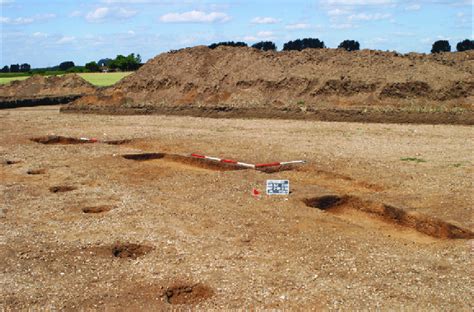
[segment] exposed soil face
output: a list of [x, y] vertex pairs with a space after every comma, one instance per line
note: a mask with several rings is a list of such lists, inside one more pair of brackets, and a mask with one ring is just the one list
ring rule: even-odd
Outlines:
[[[0, 267], [1, 277], [0, 306], [6, 310], [160, 311], [168, 309], [199, 310], [386, 310], [473, 311], [472, 246], [472, 184], [474, 156], [472, 145], [472, 126], [395, 124], [337, 123], [291, 120], [251, 119], [216, 119], [175, 116], [118, 116], [61, 114], [56, 106], [0, 110]], [[194, 153], [257, 164], [296, 160], [307, 161], [289, 170], [269, 171], [211, 169], [199, 163], [185, 163], [172, 155], [190, 155]], [[42, 144], [29, 140], [52, 133], [69, 138], [97, 138], [97, 144]], [[265, 190], [268, 179], [290, 181], [290, 196], [267, 196]], [[73, 185], [77, 190], [53, 193], [48, 188]], [[45, 175], [27, 174], [30, 169], [46, 169]], [[128, 141], [120, 145], [100, 143], [107, 141]]]
[[[82, 98], [63, 108], [64, 111], [137, 114], [150, 113], [168, 113], [173, 109], [185, 114], [207, 116], [210, 110], [225, 115], [228, 111], [263, 117], [291, 118], [298, 114], [302, 118], [310, 112], [353, 109], [359, 112], [380, 110], [384, 112], [417, 113], [417, 109], [426, 114], [430, 112], [450, 112], [456, 109], [471, 110], [474, 99], [474, 82], [472, 70], [474, 66], [474, 51], [447, 53], [440, 55], [400, 54], [388, 52], [366, 50], [350, 52], [337, 49], [309, 49], [299, 52], [263, 52], [250, 48], [221, 47], [214, 49], [195, 47], [181, 50], [177, 52], [161, 54], [148, 62], [134, 74], [127, 77], [114, 86], [90, 96]], [[260, 111], [267, 112], [264, 117]]]
[[326, 195], [305, 200], [306, 205], [326, 211], [333, 212], [339, 214], [343, 214], [348, 210], [358, 210], [370, 216], [374, 216], [386, 222], [413, 229], [421, 233], [437, 238], [462, 239], [470, 239], [474, 238], [474, 233], [468, 229], [464, 229], [450, 223], [418, 213], [412, 213], [400, 208], [389, 205], [368, 201], [352, 196], [347, 196]]
[[4, 85], [0, 85], [0, 109], [4, 108], [8, 108], [43, 105], [54, 105], [67, 103], [76, 99], [85, 94], [95, 93], [96, 87], [89, 83], [79, 76], [75, 74], [68, 74], [61, 76], [53, 76], [47, 77], [39, 75], [34, 75], [25, 80], [17, 81], [13, 81]]

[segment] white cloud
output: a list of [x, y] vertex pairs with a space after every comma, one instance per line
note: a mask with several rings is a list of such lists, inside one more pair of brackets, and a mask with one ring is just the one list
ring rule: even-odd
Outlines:
[[421, 9], [421, 5], [419, 4], [414, 4], [410, 5], [406, 7], [405, 6], [405, 10], [410, 11], [417, 11]]
[[358, 20], [363, 21], [367, 21], [378, 20], [387, 19], [391, 17], [391, 14], [385, 13], [378, 13], [372, 14], [361, 13], [357, 14], [354, 14], [349, 16], [349, 20], [352, 21], [356, 21]]
[[0, 0], [0, 5], [6, 5], [11, 4], [15, 2], [14, 0]]
[[338, 8], [330, 10], [326, 13], [330, 16], [337, 16], [346, 15], [350, 13], [349, 11], [340, 9]]
[[56, 15], [54, 14], [41, 14], [31, 17], [21, 17], [13, 18], [0, 16], [0, 24], [13, 25], [20, 25], [31, 24], [35, 22], [43, 21], [51, 19], [56, 17]]
[[256, 34], [256, 35], [242, 37], [244, 41], [249, 41], [253, 42], [258, 41], [267, 41], [276, 39], [276, 35], [273, 32], [269, 31], [261, 31]]
[[107, 19], [126, 19], [135, 16], [137, 13], [137, 11], [124, 8], [99, 7], [94, 10], [87, 13], [85, 17], [88, 22], [101, 22]]
[[307, 29], [311, 27], [311, 25], [306, 23], [297, 23], [293, 24], [289, 24], [285, 26], [286, 29], [291, 30], [298, 30]]
[[74, 42], [76, 38], [73, 36], [64, 36], [62, 37], [55, 42], [58, 44], [65, 44]]
[[254, 17], [251, 22], [254, 24], [275, 24], [280, 22], [280, 20], [275, 18], [269, 17]]
[[192, 11], [180, 13], [169, 13], [162, 16], [160, 18], [161, 21], [167, 23], [207, 23], [222, 22], [226, 22], [230, 20], [230, 16], [225, 13], [219, 12], [212, 12], [208, 13], [201, 11], [197, 11]]
[[40, 32], [36, 32], [32, 34], [33, 37], [38, 38], [47, 38], [49, 35], [45, 33]]

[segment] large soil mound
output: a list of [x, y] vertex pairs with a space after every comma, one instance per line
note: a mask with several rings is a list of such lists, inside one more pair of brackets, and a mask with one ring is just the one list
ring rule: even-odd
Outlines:
[[61, 76], [54, 76], [46, 77], [39, 75], [35, 75], [25, 80], [19, 81], [13, 81], [5, 85], [0, 85], [0, 108], [8, 107], [25, 106], [48, 104], [56, 104], [73, 100], [85, 94], [90, 94], [95, 92], [96, 88], [91, 84], [76, 74], [68, 74]]
[[323, 108], [374, 107], [417, 107], [422, 109], [438, 107], [468, 107], [474, 98], [474, 51], [433, 55], [412, 54], [404, 55], [388, 52], [366, 50], [351, 52], [337, 49], [309, 49], [299, 52], [263, 52], [250, 48], [219, 47], [215, 50], [200, 46], [160, 55], [151, 60], [133, 75], [128, 76], [113, 87], [96, 95], [82, 98], [66, 109], [93, 110], [115, 112], [181, 110], [211, 110], [220, 112], [258, 110], [277, 112], [309, 112]]

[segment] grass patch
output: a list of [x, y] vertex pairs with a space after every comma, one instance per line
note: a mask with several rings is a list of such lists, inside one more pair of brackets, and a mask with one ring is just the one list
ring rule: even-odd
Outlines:
[[[113, 72], [111, 73], [79, 73], [78, 75], [87, 81], [94, 85], [99, 86], [109, 86], [114, 84], [123, 78], [127, 76], [133, 72]], [[21, 74], [16, 75], [8, 75], [0, 78], [0, 84], [5, 84], [15, 80], [24, 80], [30, 77], [29, 75]]]
[[131, 74], [133, 72], [113, 72], [111, 73], [80, 73], [79, 76], [80, 76], [87, 81], [94, 85], [99, 86], [108, 86], [112, 85], [116, 83], [123, 78]]
[[14, 76], [10, 77], [0, 77], [0, 84], [6, 84], [12, 81], [19, 80], [24, 80], [30, 77], [28, 76]]
[[405, 158], [400, 158], [401, 161], [407, 161], [419, 163], [423, 163], [427, 161], [425, 160], [420, 158], [412, 157], [403, 157]]

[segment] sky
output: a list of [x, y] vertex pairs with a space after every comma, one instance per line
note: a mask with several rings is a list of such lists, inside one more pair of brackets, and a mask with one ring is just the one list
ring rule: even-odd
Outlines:
[[334, 48], [344, 39], [358, 40], [362, 48], [396, 51], [403, 53], [412, 52], [428, 53], [434, 40], [449, 40], [453, 50], [458, 42], [465, 39], [473, 39], [473, 0], [281, 0], [243, 0], [213, 1], [185, 0], [181, 1], [163, 0], [0, 0], [1, 14], [0, 18], [1, 46], [0, 66], [28, 62], [33, 68], [54, 66], [64, 61], [72, 61], [78, 65], [108, 57], [113, 58], [117, 55], [140, 54], [144, 61], [169, 50], [224, 41], [244, 41], [250, 45], [262, 40], [275, 42], [280, 50], [286, 41], [302, 38], [318, 38], [324, 41], [327, 47]]

